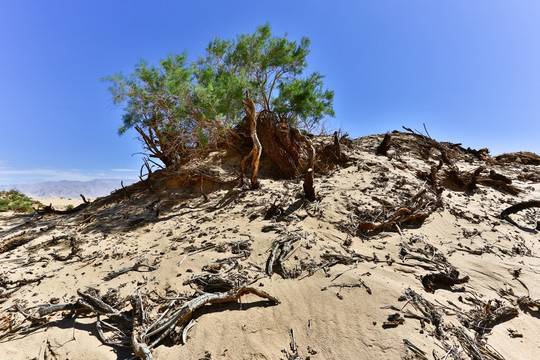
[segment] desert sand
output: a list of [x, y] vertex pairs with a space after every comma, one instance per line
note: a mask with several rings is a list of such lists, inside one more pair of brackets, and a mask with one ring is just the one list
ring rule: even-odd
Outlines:
[[[540, 262], [539, 207], [532, 207], [509, 215], [514, 224], [501, 217], [502, 211], [523, 201], [540, 200], [540, 165], [533, 165], [527, 156], [498, 160], [482, 152], [472, 152], [448, 143], [438, 148], [425, 138], [409, 134], [393, 134], [387, 156], [374, 154], [384, 135], [376, 135], [340, 142], [347, 161], [315, 176], [316, 202], [303, 199], [302, 181], [261, 178], [261, 189], [253, 190], [223, 184], [205, 188], [180, 189], [162, 184], [136, 184], [88, 204], [84, 209], [70, 214], [0, 214], [0, 350], [2, 359], [128, 359], [134, 357], [133, 333], [142, 334], [137, 341], [146, 346], [154, 359], [534, 359], [540, 358]], [[263, 291], [258, 295], [251, 292], [227, 302], [206, 304], [168, 327], [172, 331], [160, 341], [151, 324], [161, 324], [192, 299], [210, 294], [231, 294], [245, 288]], [[100, 312], [93, 298], [103, 301], [110, 309]], [[40, 200], [61, 207], [68, 203]], [[441, 160], [447, 150], [450, 164]], [[63, 311], [54, 311], [54, 305], [64, 305]]]
[[[55, 209], [62, 210], [66, 210], [70, 205], [74, 207], [75, 207], [83, 203], [83, 202], [82, 198], [61, 198], [55, 197], [57, 198], [35, 198], [43, 204], [47, 206], [52, 205]], [[86, 200], [91, 201], [91, 198]]]

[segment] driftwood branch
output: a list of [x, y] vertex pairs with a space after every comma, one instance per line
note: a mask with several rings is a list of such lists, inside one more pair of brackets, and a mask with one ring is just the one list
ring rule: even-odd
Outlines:
[[270, 278], [274, 272], [278, 273], [284, 278], [290, 277], [290, 275], [285, 268], [283, 263], [287, 255], [291, 252], [292, 248], [292, 244], [300, 239], [299, 237], [293, 237], [295, 238], [290, 238], [284, 241], [277, 241], [274, 245], [270, 255], [267, 261], [266, 269], [266, 273]]
[[138, 270], [142, 267], [146, 267], [149, 271], [155, 270], [158, 268], [156, 266], [148, 265], [149, 264], [136, 263], [135, 265], [128, 267], [123, 268], [115, 271], [110, 272], [105, 276], [104, 280], [107, 281], [111, 280], [121, 275], [131, 271], [140, 271]]
[[[102, 343], [112, 346], [130, 346], [137, 357], [146, 360], [152, 360], [151, 350], [175, 330], [178, 326], [183, 327], [191, 317], [194, 311], [208, 304], [214, 304], [238, 301], [241, 296], [248, 294], [256, 295], [274, 304], [280, 304], [278, 299], [262, 291], [252, 287], [241, 287], [227, 292], [215, 293], [205, 293], [187, 302], [175, 311], [173, 311], [178, 299], [174, 299], [164, 312], [158, 316], [154, 322], [149, 321], [141, 294], [139, 293], [131, 298], [132, 313], [131, 317], [109, 305], [99, 298], [88, 293], [77, 291], [80, 297], [77, 302], [47, 306], [39, 309], [38, 313], [41, 318], [57, 312], [68, 311], [88, 311], [97, 315], [97, 334]], [[106, 338], [104, 331], [104, 326], [115, 334], [112, 338]], [[101, 320], [101, 315], [109, 318], [110, 323]], [[184, 340], [189, 327], [183, 333]]]
[[533, 201], [528, 201], [519, 203], [515, 205], [509, 207], [501, 212], [500, 216], [501, 218], [506, 220], [512, 224], [518, 227], [520, 226], [513, 220], [508, 215], [513, 214], [523, 210], [535, 207], [540, 207], [540, 200], [531, 200]]
[[132, 298], [131, 303], [133, 308], [132, 313], [132, 325], [131, 342], [133, 351], [135, 355], [144, 360], [152, 360], [153, 358], [152, 354], [149, 347], [147, 345], [145, 340], [146, 338], [144, 334], [144, 306], [142, 298], [139, 292], [135, 298]]
[[324, 291], [331, 287], [337, 287], [341, 290], [342, 288], [346, 288], [350, 289], [354, 287], [363, 287], [365, 288], [367, 293], [371, 295], [372, 291], [370, 287], [361, 279], [359, 281], [361, 282], [357, 283], [349, 283], [335, 284], [331, 284], [322, 288], [321, 291]]

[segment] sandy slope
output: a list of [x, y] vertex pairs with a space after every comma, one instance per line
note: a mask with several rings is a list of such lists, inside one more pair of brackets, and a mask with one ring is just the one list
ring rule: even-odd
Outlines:
[[[460, 170], [475, 169], [481, 164], [509, 177], [521, 192], [516, 196], [482, 185], [473, 193], [446, 189], [441, 196], [443, 206], [436, 209], [421, 226], [393, 228], [383, 232], [357, 232], [357, 226], [372, 215], [381, 220], [396, 210], [428, 184], [417, 176], [416, 170], [429, 170], [431, 164], [407, 150], [414, 137], [395, 138], [400, 148], [392, 158], [373, 154], [382, 136], [373, 136], [355, 140], [346, 150], [351, 159], [347, 165], [315, 180], [320, 201], [312, 204], [302, 201], [300, 182], [263, 179], [261, 190], [222, 189], [209, 194], [207, 203], [200, 196], [190, 197], [170, 191], [149, 194], [134, 190], [129, 199], [119, 193], [108, 201], [96, 201], [83, 211], [73, 215], [48, 215], [36, 216], [8, 214], [0, 215], [0, 235], [3, 242], [18, 236], [32, 236], [33, 240], [0, 255], [1, 276], [0, 289], [0, 348], [5, 359], [127, 359], [133, 355], [132, 350], [103, 345], [96, 333], [96, 314], [79, 314], [75, 319], [66, 312], [45, 316], [46, 322], [31, 327], [26, 317], [38, 316], [35, 311], [52, 303], [70, 303], [79, 298], [76, 290], [98, 289], [100, 296], [114, 294], [124, 310], [130, 311], [129, 301], [119, 301], [140, 291], [148, 309], [150, 320], [155, 320], [176, 297], [196, 295], [196, 278], [201, 278], [199, 289], [206, 287], [213, 273], [237, 285], [247, 283], [280, 299], [276, 306], [254, 295], [247, 295], [238, 302], [208, 305], [193, 314], [196, 324], [189, 330], [186, 345], [166, 341], [152, 350], [155, 359], [383, 359], [415, 358], [404, 344], [404, 339], [423, 351], [428, 359], [457, 356], [463, 346], [451, 329], [462, 329], [474, 339], [479, 327], [466, 328], [461, 320], [473, 311], [500, 300], [517, 310], [518, 316], [490, 323], [482, 338], [506, 359], [537, 359], [540, 352], [540, 310], [516, 305], [517, 298], [530, 292], [531, 299], [540, 299], [539, 235], [535, 228], [539, 210], [527, 210], [511, 216], [523, 227], [519, 228], [497, 217], [503, 209], [520, 201], [540, 198], [539, 183], [516, 180], [523, 173], [540, 173], [539, 167], [517, 164], [499, 165], [468, 156], [456, 162]], [[439, 288], [430, 294], [420, 281], [423, 275], [440, 271], [440, 264], [453, 267], [471, 279], [465, 284]], [[268, 276], [264, 271], [274, 244], [291, 239], [293, 249], [283, 262], [285, 271]], [[438, 336], [434, 324], [427, 321], [411, 299], [402, 297], [411, 290], [430, 303], [442, 317], [443, 334]], [[156, 267], [131, 271], [107, 280], [108, 273], [138, 263]], [[398, 312], [405, 321], [396, 327], [383, 327], [389, 316]], [[265, 219], [271, 204], [279, 205], [276, 214]], [[508, 328], [524, 335], [511, 339]], [[42, 279], [28, 284], [16, 281]], [[349, 261], [336, 261], [338, 254]], [[470, 358], [463, 351], [460, 358]]]

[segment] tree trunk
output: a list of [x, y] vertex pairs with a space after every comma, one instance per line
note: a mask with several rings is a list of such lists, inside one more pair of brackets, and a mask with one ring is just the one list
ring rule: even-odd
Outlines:
[[297, 129], [291, 128], [288, 124], [280, 122], [275, 113], [263, 109], [259, 114], [257, 118], [257, 132], [264, 152], [279, 169], [283, 178], [287, 179], [291, 179], [301, 173], [305, 172], [309, 167], [309, 145], [304, 136], [300, 135]]
[[[248, 96], [244, 100], [244, 105], [246, 113], [250, 120], [250, 132], [253, 143], [253, 149], [251, 153], [253, 157], [252, 160], [252, 165], [251, 188], [255, 189], [259, 187], [258, 176], [259, 164], [262, 151], [261, 143], [259, 140], [257, 133], [257, 122], [255, 105], [252, 100]], [[244, 167], [243, 163], [241, 167]]]

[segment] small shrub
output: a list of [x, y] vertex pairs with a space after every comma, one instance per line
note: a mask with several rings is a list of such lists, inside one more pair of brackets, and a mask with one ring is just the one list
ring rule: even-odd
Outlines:
[[34, 207], [44, 207], [41, 203], [32, 199], [15, 189], [12, 189], [7, 191], [0, 191], [0, 211], [4, 211], [27, 212], [35, 212]]

